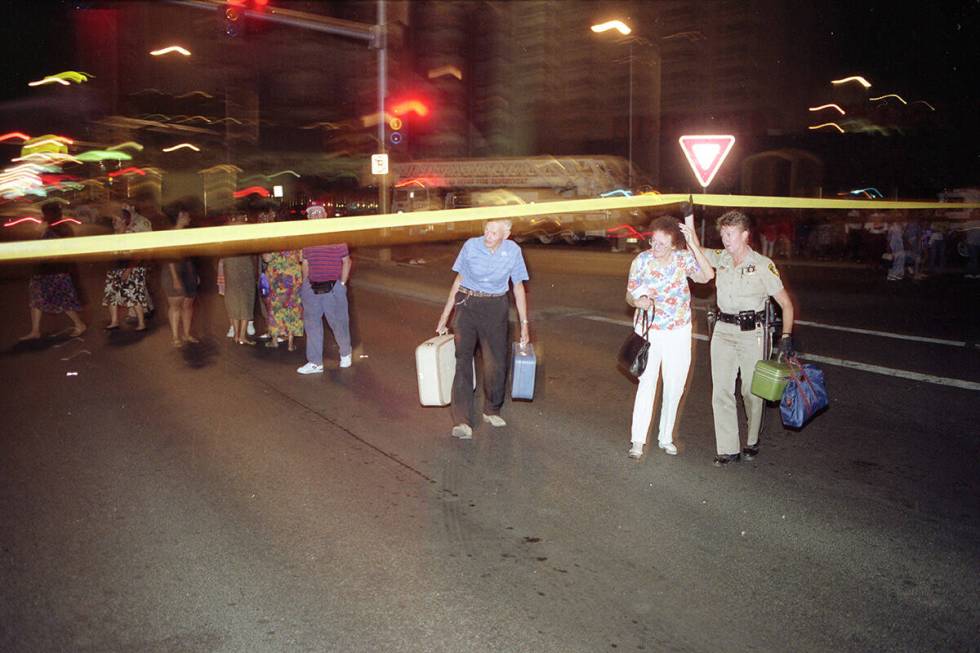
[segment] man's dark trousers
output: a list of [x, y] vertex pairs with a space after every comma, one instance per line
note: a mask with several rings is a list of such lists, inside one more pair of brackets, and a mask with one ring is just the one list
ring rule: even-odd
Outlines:
[[474, 397], [473, 358], [478, 340], [482, 348], [484, 369], [483, 386], [485, 397], [483, 413], [490, 415], [498, 415], [504, 401], [506, 387], [509, 316], [509, 301], [506, 294], [498, 297], [477, 297], [457, 292], [454, 325], [456, 367], [453, 385], [451, 410], [455, 424], [472, 424], [471, 418]]

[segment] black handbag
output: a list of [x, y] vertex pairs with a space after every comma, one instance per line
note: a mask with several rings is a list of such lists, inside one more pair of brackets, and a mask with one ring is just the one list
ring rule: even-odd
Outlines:
[[634, 328], [619, 351], [618, 358], [619, 365], [631, 376], [638, 379], [642, 375], [646, 368], [648, 358], [649, 342], [647, 338], [650, 326], [646, 310], [642, 310], [642, 324], [643, 336], [637, 335], [635, 329], [638, 318], [634, 318]]

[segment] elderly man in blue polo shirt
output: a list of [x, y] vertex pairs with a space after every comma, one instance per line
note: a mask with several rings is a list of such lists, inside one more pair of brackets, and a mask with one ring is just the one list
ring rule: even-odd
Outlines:
[[456, 367], [452, 395], [453, 436], [462, 439], [472, 439], [473, 388], [474, 384], [472, 362], [477, 342], [482, 346], [484, 365], [484, 395], [483, 421], [495, 427], [507, 426], [499, 413], [505, 398], [509, 317], [508, 284], [512, 283], [516, 306], [521, 326], [521, 344], [529, 343], [526, 294], [523, 282], [529, 279], [520, 247], [510, 239], [511, 220], [494, 220], [486, 223], [483, 236], [467, 239], [452, 268], [457, 274], [438, 324], [437, 333], [444, 334], [451, 314], [455, 311], [454, 328], [456, 356]]

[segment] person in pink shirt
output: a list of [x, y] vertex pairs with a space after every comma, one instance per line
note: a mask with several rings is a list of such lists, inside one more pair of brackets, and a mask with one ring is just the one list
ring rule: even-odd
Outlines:
[[704, 256], [694, 229], [670, 216], [660, 216], [649, 225], [651, 249], [640, 253], [632, 262], [627, 285], [626, 302], [636, 309], [634, 322], [637, 335], [644, 335], [644, 323], [650, 344], [647, 367], [639, 379], [632, 418], [630, 458], [640, 459], [649, 432], [657, 386], [662, 371], [663, 381], [663, 398], [661, 405], [658, 440], [659, 448], [672, 456], [678, 453], [673, 438], [677, 411], [690, 368], [692, 343], [690, 278], [698, 283], [706, 283], [714, 277], [714, 271]]

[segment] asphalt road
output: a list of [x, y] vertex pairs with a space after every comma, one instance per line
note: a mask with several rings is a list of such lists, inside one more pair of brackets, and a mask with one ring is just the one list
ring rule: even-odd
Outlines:
[[[832, 405], [801, 432], [784, 431], [770, 414], [760, 457], [725, 469], [714, 468], [706, 342], [696, 339], [693, 371], [679, 419], [679, 457], [651, 454], [636, 462], [625, 457], [634, 386], [614, 369], [614, 354], [626, 333], [623, 289], [628, 257], [577, 250], [528, 250], [533, 334], [540, 360], [536, 399], [505, 404], [506, 429], [480, 428], [469, 443], [450, 439], [448, 409], [419, 407], [412, 350], [431, 334], [451, 279], [453, 247], [395, 250], [396, 266], [374, 263], [375, 252], [358, 252], [351, 290], [355, 338], [354, 367], [339, 371], [331, 342], [324, 376], [299, 377], [303, 353], [234, 346], [224, 336], [224, 313], [212, 294], [204, 294], [199, 323], [208, 336], [200, 346], [174, 351], [162, 315], [148, 333], [105, 333], [90, 300], [90, 331], [75, 340], [53, 334], [36, 344], [12, 344], [28, 330], [25, 282], [7, 268], [0, 295], [9, 319], [0, 324], [3, 433], [0, 460], [0, 651], [477, 651], [724, 650], [877, 651], [969, 650], [978, 648], [980, 541], [978, 390], [947, 385], [941, 379], [980, 382], [971, 286], [958, 279], [888, 286], [866, 269], [786, 266], [783, 273], [804, 319], [818, 324], [966, 342], [958, 346], [810, 326], [798, 328], [801, 349], [827, 357], [923, 374], [929, 381], [824, 364]], [[95, 264], [82, 270], [87, 297], [97, 299], [102, 270]], [[67, 319], [46, 317], [48, 333], [67, 326]]]

